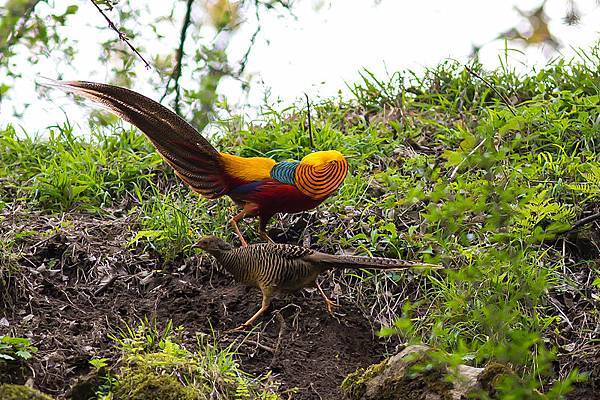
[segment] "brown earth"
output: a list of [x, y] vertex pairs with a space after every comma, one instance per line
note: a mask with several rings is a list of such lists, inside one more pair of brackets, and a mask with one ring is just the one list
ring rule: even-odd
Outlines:
[[261, 292], [240, 285], [216, 270], [209, 257], [201, 255], [168, 263], [162, 271], [157, 260], [142, 253], [126, 250], [121, 246], [127, 234], [128, 217], [122, 216], [107, 221], [84, 215], [74, 217], [67, 223], [59, 217], [31, 216], [13, 214], [12, 221], [4, 220], [4, 229], [10, 222], [12, 229], [19, 227], [52, 233], [24, 238], [24, 251], [19, 261], [25, 273], [6, 288], [0, 318], [5, 317], [8, 324], [0, 327], [0, 333], [28, 337], [39, 349], [31, 370], [24, 370], [23, 380], [32, 376], [34, 385], [46, 393], [62, 398], [77, 379], [90, 371], [89, 360], [95, 357], [107, 357], [113, 361], [116, 356], [107, 335], [126, 324], [134, 324], [145, 316], [162, 326], [170, 319], [186, 328], [182, 334], [186, 342], [193, 345], [197, 333], [210, 334], [213, 327], [220, 345], [226, 346], [236, 340], [241, 368], [256, 374], [272, 372], [284, 389], [299, 388], [293, 399], [340, 399], [339, 385], [344, 377], [358, 368], [380, 361], [387, 344], [375, 337], [370, 322], [355, 305], [342, 302], [336, 319], [328, 314], [321, 298], [316, 292], [302, 292], [288, 298], [275, 300], [268, 314], [253, 333], [225, 333], [242, 323], [258, 309]]
[[[184, 325], [183, 338], [193, 348], [197, 333], [212, 334], [212, 328], [220, 345], [224, 347], [234, 342], [242, 369], [257, 374], [272, 373], [285, 389], [299, 388], [293, 399], [340, 399], [339, 385], [346, 374], [381, 360], [382, 355], [394, 352], [395, 342], [378, 339], [373, 333], [377, 328], [357, 305], [359, 301], [352, 297], [361, 282], [325, 279], [324, 287], [328, 293], [335, 293], [341, 305], [336, 318], [329, 316], [318, 293], [304, 291], [288, 298], [275, 300], [268, 314], [251, 334], [233, 334], [226, 331], [239, 325], [257, 310], [260, 302], [260, 291], [236, 284], [231, 278], [217, 270], [210, 257], [202, 254], [162, 264], [158, 257], [138, 249], [127, 248], [123, 244], [130, 240], [136, 227], [135, 219], [124, 211], [98, 217], [87, 214], [46, 215], [5, 209], [0, 216], [0, 240], [17, 237], [20, 254], [15, 261], [20, 273], [5, 281], [0, 279], [0, 335], [7, 334], [29, 338], [38, 349], [31, 367], [24, 366], [18, 371], [0, 371], [0, 382], [21, 383], [31, 377], [36, 388], [63, 399], [75, 381], [90, 371], [89, 359], [105, 356], [114, 362], [117, 356], [107, 335], [126, 324], [134, 325], [145, 317], [163, 327], [172, 318], [174, 325]], [[578, 331], [597, 333], [599, 328], [585, 318], [597, 307], [582, 290], [590, 287], [589, 276], [583, 272], [570, 274], [578, 290], [567, 287], [553, 290], [549, 295], [557, 306], [563, 309], [573, 328], [566, 321], [553, 339], [559, 347], [555, 370], [562, 373], [576, 367], [591, 374], [588, 381], [577, 385], [568, 399], [598, 399], [600, 354], [598, 346], [590, 345]], [[596, 247], [571, 241], [575, 249], [565, 249], [575, 259], [578, 251]], [[418, 296], [418, 288], [411, 289], [408, 281], [401, 289], [409, 297]], [[277, 240], [296, 243], [299, 236], [289, 239], [290, 231], [283, 231]]]

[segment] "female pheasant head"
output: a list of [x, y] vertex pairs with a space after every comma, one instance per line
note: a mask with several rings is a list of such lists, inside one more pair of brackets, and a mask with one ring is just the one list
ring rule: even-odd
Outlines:
[[222, 239], [218, 237], [214, 236], [207, 236], [201, 238], [195, 245], [195, 247], [198, 247], [214, 255], [223, 251], [233, 250], [233, 246], [226, 242]]

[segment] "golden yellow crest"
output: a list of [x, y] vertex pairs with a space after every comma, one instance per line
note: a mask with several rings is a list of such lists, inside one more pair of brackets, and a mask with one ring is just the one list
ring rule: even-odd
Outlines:
[[345, 158], [339, 151], [333, 150], [323, 151], [314, 152], [305, 156], [301, 161], [301, 164], [305, 164], [317, 167], [325, 164], [331, 161], [335, 161], [346, 162]]

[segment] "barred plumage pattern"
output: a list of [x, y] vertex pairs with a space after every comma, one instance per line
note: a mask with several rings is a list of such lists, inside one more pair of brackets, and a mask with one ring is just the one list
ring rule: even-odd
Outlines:
[[282, 292], [294, 291], [311, 284], [324, 269], [307, 260], [303, 257], [314, 253], [312, 250], [297, 246], [283, 244], [261, 243], [214, 254], [218, 262], [240, 282], [257, 287], [270, 287]]
[[201, 239], [196, 245], [212, 254], [223, 267], [238, 281], [261, 289], [263, 296], [262, 308], [239, 329], [244, 328], [252, 324], [255, 319], [267, 310], [271, 298], [274, 294], [291, 292], [306, 287], [317, 287], [324, 298], [331, 312], [332, 304], [316, 282], [318, 275], [331, 268], [369, 268], [387, 270], [393, 270], [411, 268], [419, 266], [434, 268], [440, 268], [439, 266], [421, 263], [415, 263], [394, 259], [339, 255], [332, 255], [315, 251], [307, 248], [286, 244], [264, 243], [250, 245], [246, 247], [234, 248], [220, 238], [210, 236]]
[[[232, 274], [238, 281], [258, 287], [269, 286], [280, 291], [292, 291], [311, 285], [319, 274], [331, 268], [368, 268], [388, 270], [393, 269], [404, 269], [427, 264], [406, 262], [398, 259], [344, 255], [332, 255], [315, 251], [307, 248], [288, 244], [262, 243], [238, 248], [228, 247], [227, 250], [206, 248], [228, 272]], [[210, 237], [216, 241], [221, 239]]]

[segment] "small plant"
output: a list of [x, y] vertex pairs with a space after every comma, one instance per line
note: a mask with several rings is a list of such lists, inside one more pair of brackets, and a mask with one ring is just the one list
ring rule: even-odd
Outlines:
[[[162, 329], [145, 319], [136, 327], [127, 326], [111, 337], [121, 354], [119, 371], [112, 376], [110, 385], [104, 385], [99, 393], [99, 398], [108, 399], [112, 395], [121, 398], [141, 399], [145, 398], [166, 399], [210, 399], [208, 398], [278, 400], [277, 385], [268, 375], [257, 378], [240, 370], [235, 358], [232, 344], [225, 348], [219, 348], [216, 338], [204, 335], [197, 336], [196, 349], [192, 350], [180, 343], [179, 334], [183, 327], [173, 327], [171, 320]], [[99, 366], [102, 361], [95, 361]]]
[[0, 362], [23, 361], [27, 361], [31, 359], [34, 353], [38, 351], [37, 347], [32, 345], [29, 339], [20, 337], [0, 336]]

